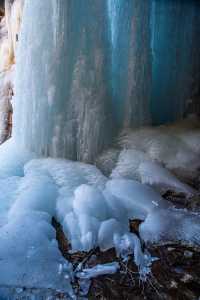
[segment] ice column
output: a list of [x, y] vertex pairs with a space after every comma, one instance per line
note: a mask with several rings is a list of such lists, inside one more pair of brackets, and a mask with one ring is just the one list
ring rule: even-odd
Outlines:
[[110, 140], [111, 118], [109, 83], [109, 71], [110, 55], [108, 23], [108, 16], [106, 12], [106, 1], [92, 0], [83, 1], [75, 0], [26, 0], [25, 5], [21, 37], [17, 60], [16, 92], [15, 103], [15, 124], [14, 133], [17, 138], [30, 149], [45, 156], [64, 157], [92, 162], [97, 153], [101, 151]]
[[113, 61], [113, 96], [113, 104], [114, 110], [119, 126], [123, 126], [128, 127], [144, 125], [150, 122], [150, 108], [151, 86], [151, 63], [152, 59], [151, 54], [151, 30], [150, 26], [151, 8], [151, 1], [147, 0], [127, 0], [123, 1], [117, 0], [110, 0], [109, 9], [112, 27], [113, 43]]
[[158, 0], [160, 1], [153, 0], [152, 11], [152, 27], [153, 73], [152, 113], [154, 124], [159, 124], [169, 122], [181, 118], [187, 113], [189, 102], [196, 85], [199, 71], [195, 71], [194, 65], [199, 65], [194, 61], [199, 61], [197, 54], [199, 50], [199, 36], [197, 32], [200, 25], [199, 11], [200, 7], [198, 1], [184, 1], [178, 0], [174, 1]]

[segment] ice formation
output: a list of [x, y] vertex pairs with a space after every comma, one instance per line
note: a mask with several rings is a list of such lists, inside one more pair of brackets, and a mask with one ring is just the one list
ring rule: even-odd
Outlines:
[[170, 124], [154, 127], [150, 126], [124, 130], [118, 138], [118, 144], [115, 148], [111, 148], [103, 152], [96, 160], [97, 165], [105, 174], [111, 178], [123, 178], [137, 180], [154, 188], [162, 194], [169, 190], [186, 194], [187, 198], [198, 192], [189, 185], [199, 178], [199, 159], [200, 151], [199, 147], [200, 129], [199, 119], [192, 115], [187, 118], [177, 122]]
[[[72, 251], [87, 251], [95, 247], [99, 246], [102, 251], [115, 247], [118, 254], [126, 259], [128, 255], [133, 255], [135, 263], [137, 264], [142, 276], [149, 272], [152, 259], [148, 254], [142, 251], [140, 241], [136, 235], [129, 232], [129, 219], [136, 219], [145, 220], [140, 227], [141, 237], [147, 242], [163, 241], [167, 239], [200, 245], [199, 233], [200, 223], [200, 217], [183, 211], [176, 210], [158, 194], [149, 187], [134, 180], [122, 179], [108, 179], [94, 166], [78, 162], [74, 162], [61, 159], [34, 159], [34, 154], [28, 153], [22, 149], [14, 152], [14, 142], [10, 140], [0, 147], [1, 161], [1, 175], [0, 184], [2, 185], [0, 198], [1, 202], [0, 211], [4, 221], [1, 223], [0, 234], [1, 243], [0, 248], [1, 259], [0, 264], [2, 272], [0, 278], [0, 285], [21, 286], [43, 288], [48, 288], [65, 291], [73, 295], [71, 284], [73, 277], [71, 265], [65, 261], [58, 249], [55, 232], [51, 225], [51, 220], [53, 216], [62, 224], [64, 232], [71, 243]], [[60, 266], [65, 265], [61, 269], [66, 271], [59, 272]], [[173, 229], [169, 230], [172, 223], [174, 224]], [[103, 266], [100, 271], [104, 272]], [[9, 159], [4, 159], [8, 155]]]
[[89, 269], [82, 269], [84, 270], [78, 273], [77, 274], [78, 277], [84, 279], [89, 279], [97, 277], [103, 275], [107, 274], [111, 274], [116, 273], [119, 268], [119, 264], [115, 262], [113, 263], [109, 263], [102, 265], [97, 265], [94, 267]]
[[[182, 19], [180, 11], [187, 12], [186, 6], [179, 3], [166, 5], [166, 17], [163, 12], [164, 1], [122, 1], [116, 0], [114, 6], [112, 0], [88, 0], [86, 4], [82, 5], [77, 1], [42, 1], [35, 0], [33, 4], [30, 0], [25, 3], [21, 38], [19, 46], [18, 65], [16, 77], [15, 117], [14, 124], [16, 134], [23, 144], [40, 155], [60, 157], [88, 162], [93, 162], [98, 154], [111, 143], [118, 130], [123, 128], [148, 125], [173, 121], [188, 115], [187, 108], [187, 101], [194, 96], [187, 91], [194, 90], [191, 86], [193, 81], [196, 91], [199, 75], [197, 69], [200, 65], [198, 53], [199, 46], [198, 31], [191, 35], [189, 31], [197, 27], [200, 19], [196, 12], [198, 4], [192, 2], [188, 19], [184, 24], [188, 39], [188, 51], [185, 56], [181, 55], [180, 68], [174, 68], [174, 63], [176, 51], [170, 48], [170, 55], [165, 67], [169, 75], [175, 69], [175, 82], [186, 66], [189, 74], [183, 79], [186, 87], [183, 93], [182, 86], [172, 85], [171, 78], [162, 76], [159, 62], [161, 58], [156, 46], [160, 46], [163, 53], [167, 47], [157, 44], [160, 39], [170, 39], [180, 42], [181, 47], [186, 44], [181, 30], [169, 36], [167, 22], [175, 26], [180, 26]], [[167, 95], [167, 87], [169, 86], [171, 98], [166, 101], [166, 106], [161, 104], [163, 95]], [[152, 97], [154, 87], [158, 85], [160, 76], [164, 85], [159, 86], [159, 93]], [[170, 8], [175, 12], [171, 23], [170, 22]], [[160, 32], [157, 23], [162, 25]], [[45, 11], [45, 22], [42, 12]], [[161, 21], [158, 16], [161, 11]], [[174, 105], [178, 100], [180, 105]]]
[[[11, 140], [1, 146], [0, 153], [1, 176], [0, 179], [1, 190], [0, 199], [0, 216], [2, 216], [0, 226], [0, 255], [1, 259], [0, 264], [1, 273], [0, 278], [0, 286], [36, 288], [61, 290], [72, 295], [72, 291], [70, 281], [71, 276], [70, 269], [70, 265], [64, 259], [58, 249], [57, 242], [55, 238], [55, 232], [51, 225], [52, 216], [55, 212], [55, 202], [57, 190], [50, 177], [44, 175], [38, 176], [31, 174], [24, 176], [24, 164], [34, 156], [20, 149], [14, 151], [16, 144]], [[59, 274], [59, 265], [69, 265], [65, 268], [67, 273]]]
[[138, 150], [131, 149], [127, 150], [122, 150], [117, 161], [116, 165], [111, 174], [111, 178], [122, 178], [133, 179], [138, 180], [144, 184], [152, 186], [162, 194], [169, 190], [177, 192], [181, 192], [187, 195], [188, 197], [194, 195], [196, 191], [186, 184], [182, 182], [166, 168], [159, 162], [153, 161], [145, 152]]
[[117, 120], [119, 126], [125, 125], [126, 127], [135, 126], [139, 126], [153, 123], [157, 125], [174, 121], [185, 116], [190, 110], [199, 114], [200, 110], [199, 103], [195, 104], [195, 97], [199, 98], [200, 61], [199, 54], [199, 26], [200, 22], [199, 13], [199, 2], [194, 0], [189, 1], [174, 1], [158, 0], [144, 1], [136, 0], [132, 1], [108, 0], [109, 13], [111, 25], [112, 41], [112, 70], [113, 78], [112, 82], [113, 92], [113, 113]]
[[[57, 157], [62, 157], [89, 162], [93, 160], [96, 156], [110, 141], [110, 133], [111, 127], [110, 123], [109, 87], [104, 83], [109, 81], [109, 44], [108, 19], [106, 13], [106, 1], [90, 0], [83, 3], [76, 1], [35, 0], [25, 2], [21, 39], [19, 46], [18, 67], [16, 73], [16, 97], [14, 102], [15, 118], [14, 123], [15, 129], [14, 133], [20, 141], [30, 149], [41, 155]], [[28, 128], [26, 122], [30, 123]], [[45, 10], [45, 18], [43, 13]]]
[[113, 263], [109, 263], [100, 265], [96, 265], [95, 267], [91, 268], [86, 268], [81, 271], [78, 271], [75, 276], [79, 278], [79, 283], [81, 291], [81, 295], [86, 295], [88, 294], [91, 283], [91, 279], [96, 277], [109, 274], [113, 274], [117, 272], [120, 268], [120, 267], [119, 263], [115, 262], [111, 262]]
[[[178, 1], [152, 0], [152, 16], [151, 20], [152, 28], [152, 41], [151, 41], [153, 61], [152, 74], [152, 96], [151, 105], [152, 117], [154, 124], [162, 124], [166, 122], [171, 122], [183, 117], [188, 111], [190, 106], [193, 106], [194, 95], [199, 93], [198, 88], [200, 60], [198, 52], [199, 44], [198, 38], [199, 32], [199, 2], [194, 0], [189, 1]], [[198, 113], [199, 107], [197, 103], [197, 107], [193, 107], [195, 113]]]
[[[103, 251], [114, 247], [118, 255], [125, 260], [132, 256], [141, 275], [145, 277], [150, 271], [152, 260], [149, 254], [142, 249], [140, 239], [129, 230], [129, 220], [139, 219], [143, 222], [139, 227], [140, 237], [146, 242], [180, 241], [187, 244], [200, 245], [200, 216], [184, 211], [175, 209], [154, 190], [156, 189], [161, 193], [170, 189], [190, 195], [196, 192], [180, 180], [190, 181], [199, 175], [199, 161], [200, 148], [199, 144], [200, 128], [198, 121], [192, 119], [169, 125], [135, 128], [140, 125], [159, 123], [170, 116], [167, 109], [162, 116], [156, 111], [162, 108], [159, 101], [150, 97], [152, 86], [157, 85], [157, 78], [160, 74], [159, 63], [155, 60], [157, 45], [160, 35], [156, 30], [158, 14], [152, 19], [153, 12], [161, 9], [164, 1], [126, 1], [126, 5], [121, 7], [120, 2], [116, 0], [115, 11], [109, 5], [109, 17], [107, 13], [107, 1], [89, 0], [87, 2], [59, 0], [26, 0], [25, 3], [20, 42], [17, 52], [17, 68], [15, 72], [13, 67], [22, 13], [23, 1], [18, 0], [12, 1], [6, 0], [6, 17], [0, 23], [0, 53], [1, 57], [0, 94], [0, 137], [5, 131], [5, 120], [12, 96], [13, 78], [15, 73], [14, 119], [13, 138], [0, 146], [0, 286], [11, 286], [59, 290], [68, 293], [70, 297], [75, 299], [71, 283], [75, 275], [84, 281], [100, 274], [113, 273], [118, 269], [118, 263], [72, 271], [72, 265], [63, 258], [59, 250], [51, 222], [53, 217], [59, 221], [71, 245], [71, 251], [88, 251], [97, 246]], [[109, 179], [94, 165], [63, 159], [61, 157], [88, 162], [93, 162], [98, 154], [111, 142], [118, 129], [124, 129], [124, 126], [133, 128], [124, 130], [117, 149], [111, 149], [100, 158], [98, 166], [103, 165], [106, 174], [111, 173]], [[185, 90], [183, 99], [175, 114], [183, 116], [188, 94]], [[191, 10], [189, 20], [194, 15], [196, 23], [195, 3]], [[164, 34], [168, 18], [166, 14], [166, 21], [161, 22]], [[180, 66], [189, 68], [183, 56]], [[195, 50], [199, 43], [194, 43], [196, 32], [192, 38], [192, 44]], [[196, 74], [196, 70], [190, 70], [189, 77]], [[174, 91], [169, 79], [170, 91]], [[110, 32], [109, 21], [113, 24]], [[184, 45], [183, 36], [180, 44]], [[191, 46], [186, 61], [191, 52]]]
[[150, 106], [151, 82], [152, 59], [151, 50], [151, 30], [150, 26], [151, 18], [151, 1], [141, 1], [139, 0], [122, 2], [118, 0], [117, 1], [109, 0], [110, 6], [110, 18], [112, 23], [113, 49], [112, 53], [113, 93], [113, 112], [117, 121], [118, 126], [124, 126], [129, 127], [134, 126], [138, 126], [151, 123]]
[[57, 242], [55, 239], [55, 233], [51, 225], [51, 216], [43, 211], [31, 211], [29, 212], [19, 213], [18, 215], [9, 220], [7, 224], [0, 228], [0, 238], [1, 242], [0, 249], [0, 258], [1, 256], [0, 266], [1, 270], [0, 281], [1, 286], [11, 286], [34, 288], [32, 287], [59, 290], [69, 293], [71, 289], [70, 278], [70, 263], [67, 267], [67, 274], [59, 274], [59, 266], [67, 264], [58, 249]]
[[195, 246], [199, 246], [200, 238], [200, 218], [198, 214], [190, 213], [186, 211], [169, 208], [170, 209], [163, 209], [152, 212], [154, 213], [149, 214], [144, 223], [141, 224], [140, 229], [140, 234], [143, 240], [149, 243], [156, 243], [160, 242], [164, 243], [169, 242], [171, 243], [176, 242], [180, 242], [184, 244]]
[[[198, 127], [194, 129], [188, 129], [184, 123], [178, 123], [171, 125], [165, 125], [157, 127], [143, 127], [138, 129], [132, 130], [127, 131], [123, 133], [119, 141], [122, 148], [130, 149], [134, 149], [140, 151], [138, 159], [140, 160], [142, 154], [152, 161], [160, 163], [170, 171], [176, 175], [181, 179], [188, 181], [194, 180], [194, 178], [197, 178], [199, 174], [199, 166], [200, 168], [199, 157], [200, 153], [199, 148], [199, 137], [200, 131]], [[186, 122], [190, 122], [189, 118]]]
[[[135, 209], [129, 198], [121, 198], [119, 204], [113, 189], [114, 182], [107, 180], [98, 169], [91, 165], [63, 160], [45, 159], [37, 159], [29, 160], [35, 156], [25, 153], [22, 149], [14, 152], [14, 146], [11, 139], [0, 148], [1, 160], [1, 182], [2, 188], [0, 212], [4, 217], [4, 221], [1, 225], [0, 232], [1, 245], [0, 250], [1, 260], [0, 264], [2, 272], [0, 278], [0, 285], [47, 289], [48, 288], [64, 291], [72, 294], [70, 281], [72, 281], [71, 266], [62, 257], [58, 249], [54, 230], [51, 225], [51, 220], [54, 215], [62, 223], [64, 231], [71, 243], [73, 251], [88, 250], [99, 245], [103, 251], [115, 246], [116, 240], [129, 232], [128, 221], [131, 216], [146, 215], [146, 208]], [[136, 198], [141, 197], [145, 199], [145, 188], [137, 182], [117, 182], [122, 186], [122, 190], [136, 186], [140, 191], [144, 191], [144, 196], [137, 194]], [[138, 254], [136, 260], [139, 268], [143, 259], [143, 252], [134, 249], [141, 249], [138, 241], [131, 250]], [[150, 203], [149, 210], [158, 204], [156, 203], [163, 200], [152, 191], [155, 202]], [[65, 272], [60, 274], [60, 265], [67, 265], [64, 268]], [[10, 160], [4, 159], [7, 154]], [[131, 213], [129, 207], [130, 203], [132, 208]], [[124, 207], [124, 214], [120, 209]], [[12, 155], [18, 162], [12, 159]], [[12, 145], [10, 154], [10, 145]], [[20, 236], [20, 244], [18, 241]]]

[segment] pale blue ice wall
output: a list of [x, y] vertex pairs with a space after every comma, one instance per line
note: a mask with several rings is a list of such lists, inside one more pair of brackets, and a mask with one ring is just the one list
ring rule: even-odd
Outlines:
[[113, 36], [113, 58], [112, 62], [113, 80], [113, 111], [117, 118], [119, 126], [138, 126], [150, 123], [159, 124], [177, 120], [186, 114], [189, 100], [199, 84], [200, 64], [199, 65], [200, 49], [200, 1], [191, 0], [108, 0], [109, 6], [109, 14], [111, 21]]
[[109, 0], [109, 10], [110, 18], [116, 20], [112, 24], [112, 32], [115, 37], [113, 41], [113, 54], [112, 66], [113, 76], [113, 111], [115, 114], [117, 119], [118, 125], [128, 127], [144, 125], [150, 123], [150, 112], [151, 76], [151, 65], [152, 61], [151, 48], [151, 33], [150, 29], [151, 5], [151, 1], [147, 0]]
[[174, 120], [184, 115], [187, 110], [187, 100], [198, 92], [200, 73], [200, 41], [199, 34], [200, 28], [200, 1], [172, 0], [37, 0], [26, 0], [21, 35], [18, 49], [14, 109], [14, 135], [19, 141], [30, 149], [45, 156], [66, 157], [72, 159], [92, 162], [96, 157], [112, 140], [116, 133], [116, 129], [139, 126], [151, 123], [158, 124]]
[[199, 1], [187, 0], [153, 0], [152, 9], [152, 40], [153, 62], [153, 81], [152, 104], [152, 119], [154, 124], [159, 124], [175, 120], [183, 117], [187, 110], [188, 101], [192, 95], [192, 90], [195, 90], [195, 85], [198, 80], [194, 77], [200, 73], [200, 69], [195, 71], [194, 68], [197, 63], [199, 69], [200, 67], [197, 61], [197, 56], [200, 56], [200, 36], [196, 31], [200, 26], [200, 8]]
[[194, 1], [194, 5], [195, 13], [193, 25], [192, 37], [192, 94], [193, 104], [191, 109], [197, 113], [200, 117], [200, 1]]
[[110, 105], [111, 97], [109, 90], [110, 39], [107, 9], [107, 2], [103, 0], [89, 0], [85, 1], [73, 0], [26, 0], [25, 5], [22, 31], [17, 60], [17, 66], [16, 85], [14, 135], [26, 146], [37, 153], [47, 155], [87, 161], [92, 161], [96, 156], [111, 140], [111, 109]]

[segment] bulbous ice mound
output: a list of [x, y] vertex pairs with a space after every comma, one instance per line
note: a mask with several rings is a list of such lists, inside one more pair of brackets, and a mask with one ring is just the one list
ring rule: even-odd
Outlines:
[[[199, 122], [194, 120], [190, 126], [189, 124], [190, 120], [184, 122], [179, 122], [174, 124], [157, 127], [144, 127], [139, 129], [126, 131], [121, 136], [119, 140], [121, 147], [128, 149], [134, 149], [145, 153], [150, 160], [163, 164], [166, 168], [174, 173], [180, 178], [187, 181], [195, 179], [199, 174], [200, 163], [199, 160], [200, 151], [199, 140], [200, 135]], [[195, 124], [195, 128], [191, 128], [193, 124]]]
[[132, 149], [122, 150], [119, 156], [116, 166], [113, 170], [111, 174], [111, 178], [122, 178], [138, 180], [142, 183], [149, 185], [156, 189], [159, 193], [164, 194], [168, 190], [185, 193], [188, 197], [195, 194], [195, 190], [186, 184], [182, 183], [175, 175], [164, 167], [161, 163], [154, 161], [150, 160], [147, 154], [141, 151], [136, 150]]
[[117, 199], [123, 203], [123, 207], [126, 209], [127, 213], [129, 219], [145, 219], [148, 214], [155, 209], [168, 207], [169, 205], [167, 201], [165, 200], [157, 193], [151, 188], [136, 181], [130, 180], [120, 179], [116, 179], [108, 182], [106, 186], [107, 191], [113, 195]]
[[60, 159], [36, 159], [33, 154], [29, 153], [21, 147], [17, 148], [17, 144], [11, 140], [0, 147], [0, 192], [0, 213], [3, 217], [3, 221], [0, 225], [0, 237], [1, 241], [0, 248], [0, 267], [3, 271], [0, 275], [0, 285], [8, 285], [59, 289], [73, 295], [70, 282], [73, 278], [71, 265], [63, 259], [58, 249], [54, 231], [51, 225], [51, 220], [53, 216], [62, 224], [64, 232], [71, 244], [73, 251], [87, 251], [95, 247], [99, 246], [102, 251], [115, 247], [119, 255], [126, 259], [128, 255], [132, 254], [142, 276], [149, 272], [150, 257], [142, 252], [140, 241], [136, 235], [129, 232], [129, 219], [139, 219], [144, 221], [140, 227], [140, 235], [147, 243], [170, 240], [199, 245], [200, 241], [199, 231], [200, 227], [200, 218], [186, 211], [176, 210], [153, 189], [137, 181], [125, 179], [107, 179], [95, 166], [87, 164]]
[[0, 146], [0, 178], [7, 178], [11, 176], [23, 176], [24, 174], [24, 166], [27, 162], [35, 157], [35, 154], [31, 153], [27, 151], [12, 139], [10, 139]]
[[140, 234], [143, 240], [148, 243], [153, 243], [180, 242], [184, 244], [196, 246], [200, 245], [200, 216], [183, 210], [178, 210], [170, 208], [171, 209], [165, 209], [157, 210], [148, 215], [144, 222], [140, 226]]
[[[0, 257], [1, 255], [0, 268], [2, 271], [0, 275], [0, 286], [21, 287], [60, 290], [69, 294], [73, 294], [70, 282], [71, 275], [71, 266], [68, 262], [64, 260], [58, 249], [55, 232], [51, 224], [52, 216], [55, 215], [55, 210], [57, 194], [57, 187], [52, 178], [45, 174], [39, 174], [33, 171], [28, 174], [24, 174], [24, 165], [31, 159], [35, 157], [33, 154], [29, 153], [13, 141], [11, 139], [0, 147], [0, 215], [1, 219], [0, 226]], [[65, 272], [60, 272], [60, 266], [65, 266]]]
[[118, 140], [118, 148], [109, 149], [99, 156], [96, 161], [99, 168], [113, 179], [120, 178], [132, 179], [151, 186], [156, 189], [159, 193], [163, 194], [169, 190], [186, 194], [189, 198], [197, 192], [187, 184], [193, 185], [195, 180], [198, 180], [200, 173], [200, 164], [199, 160], [200, 150], [199, 142], [200, 136], [200, 123], [198, 118], [191, 116], [191, 117], [173, 124], [157, 127], [144, 127], [137, 129], [128, 129], [121, 134]]
[[[64, 276], [64, 274], [59, 274], [59, 266], [67, 263], [63, 258], [58, 249], [57, 243], [55, 239], [55, 233], [51, 225], [51, 216], [45, 212], [31, 211], [30, 212], [26, 211], [24, 214], [20, 214], [12, 219], [4, 226], [0, 230], [0, 238], [1, 242], [0, 247], [0, 257], [1, 255], [0, 267], [2, 271], [0, 275], [0, 282], [1, 286], [10, 286], [34, 288], [48, 288], [58, 290], [58, 289], [70, 293], [71, 289], [70, 284], [70, 278], [68, 281]], [[67, 268], [70, 274], [70, 264]]]
[[18, 43], [22, 16], [23, 6], [24, 0], [15, 0], [11, 1], [9, 0], [5, 0], [5, 16], [0, 19], [0, 58], [1, 56], [0, 65], [0, 144], [7, 140], [11, 136], [12, 126], [12, 118], [11, 120], [12, 112], [12, 99], [14, 87], [15, 61], [16, 51]]

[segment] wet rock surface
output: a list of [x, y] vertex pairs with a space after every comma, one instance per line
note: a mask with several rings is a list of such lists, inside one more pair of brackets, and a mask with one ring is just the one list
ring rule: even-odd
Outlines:
[[3, 13], [4, 9], [4, 0], [0, 0], [0, 11], [2, 11]]

